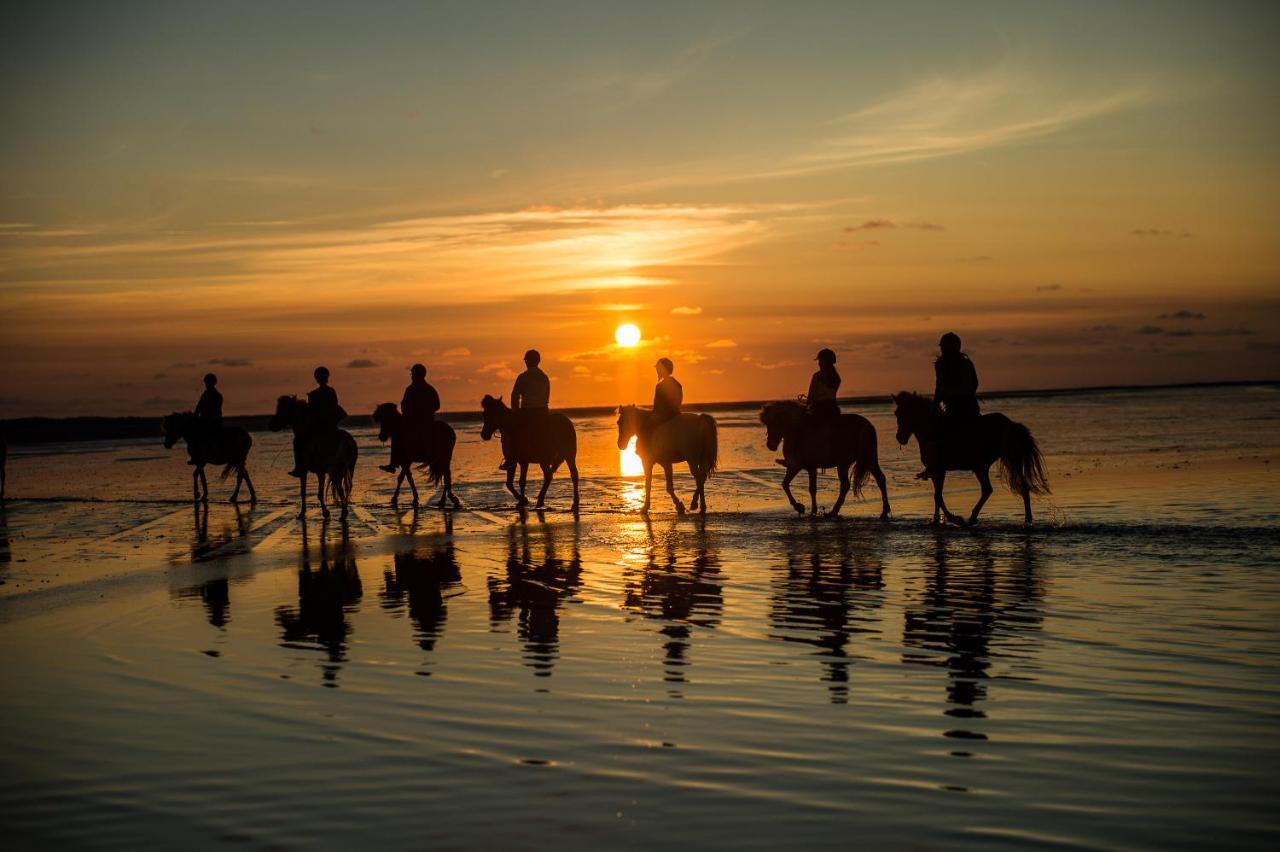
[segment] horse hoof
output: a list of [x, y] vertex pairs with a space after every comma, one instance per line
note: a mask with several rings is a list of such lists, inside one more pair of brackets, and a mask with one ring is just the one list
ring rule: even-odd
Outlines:
[[840, 518], [840, 512], [832, 510], [825, 513], [825, 517], [832, 519]]

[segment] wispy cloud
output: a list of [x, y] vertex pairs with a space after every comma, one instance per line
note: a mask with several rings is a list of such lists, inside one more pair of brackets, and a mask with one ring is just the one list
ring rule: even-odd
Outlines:
[[1133, 236], [1144, 238], [1159, 238], [1170, 237], [1189, 238], [1193, 235], [1188, 231], [1176, 231], [1168, 229], [1154, 228], [1137, 228], [1130, 231]]
[[696, 316], [701, 314], [704, 310], [699, 306], [678, 306], [671, 309], [670, 314], [677, 316]]
[[696, 71], [713, 52], [743, 36], [743, 32], [732, 32], [709, 36], [691, 44], [676, 54], [656, 64], [643, 68], [611, 71], [587, 76], [575, 85], [575, 91], [608, 95], [608, 110], [614, 110], [661, 95], [678, 82]]

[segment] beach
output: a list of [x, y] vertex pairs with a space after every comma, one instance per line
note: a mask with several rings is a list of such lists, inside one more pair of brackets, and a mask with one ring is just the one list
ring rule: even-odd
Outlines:
[[[721, 468], [707, 486], [710, 514], [678, 518], [660, 488], [648, 519], [638, 514], [643, 481], [621, 475], [612, 418], [578, 420], [583, 510], [570, 513], [567, 477], [557, 475], [544, 512], [518, 512], [501, 487], [498, 444], [481, 442], [476, 424], [461, 424], [454, 474], [462, 511], [387, 506], [393, 482], [375, 432], [354, 430], [361, 452], [350, 519], [297, 518], [287, 438], [255, 431], [250, 463], [260, 501], [235, 508], [211, 470], [208, 509], [189, 503], [190, 471], [181, 448], [165, 452], [159, 438], [12, 447], [0, 549], [2, 670], [0, 803], [9, 848], [204, 848], [497, 847], [899, 848], [904, 847], [1270, 848], [1276, 839], [1280, 709], [1280, 476], [1280, 387], [1262, 385], [1002, 399], [990, 406], [1029, 426], [1045, 452], [1053, 494], [1034, 503], [1035, 524], [1022, 527], [1020, 502], [999, 485], [976, 529], [928, 528], [929, 487], [914, 480], [919, 451], [896, 446], [891, 405], [858, 409], [876, 425], [894, 516], [881, 523], [874, 485], [838, 519], [798, 517], [787, 507], [755, 408], [720, 411]], [[978, 493], [971, 476], [952, 474], [947, 493], [952, 509], [967, 510]], [[834, 501], [834, 477], [825, 474], [819, 504]]]

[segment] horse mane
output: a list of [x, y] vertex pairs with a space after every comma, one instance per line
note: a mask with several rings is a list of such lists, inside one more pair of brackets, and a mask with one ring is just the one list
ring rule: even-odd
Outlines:
[[385, 419], [393, 415], [400, 415], [395, 402], [385, 402], [377, 405], [371, 417], [377, 422], [381, 422]]
[[500, 397], [496, 398], [488, 394], [485, 394], [481, 401], [482, 409], [487, 410], [494, 407], [498, 407], [503, 409], [508, 408]]
[[304, 405], [307, 404], [306, 400], [301, 400], [297, 395], [289, 394], [285, 394], [278, 397], [277, 402], [278, 405], [285, 403], [299, 403]]
[[932, 408], [934, 403], [932, 398], [913, 391], [908, 391], [904, 390], [893, 396], [896, 402], [904, 400], [915, 406]]
[[798, 401], [789, 399], [766, 403], [763, 407], [760, 414], [760, 421], [767, 424], [767, 419], [773, 412], [790, 409], [803, 413], [805, 406]]

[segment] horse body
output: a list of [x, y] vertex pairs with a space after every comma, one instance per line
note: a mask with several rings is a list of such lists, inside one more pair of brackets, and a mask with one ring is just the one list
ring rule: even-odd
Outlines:
[[451, 462], [456, 442], [456, 432], [448, 423], [441, 420], [433, 420], [431, 440], [424, 448], [409, 431], [407, 420], [392, 402], [380, 404], [372, 415], [380, 427], [379, 441], [391, 440], [391, 464], [397, 468], [396, 486], [390, 504], [396, 507], [402, 483], [407, 480], [415, 507], [419, 505], [418, 494], [411, 467], [415, 463], [424, 464], [428, 475], [427, 481], [431, 488], [444, 481], [438, 506], [443, 509], [446, 499], [451, 500], [455, 508], [461, 508], [461, 502], [452, 491]]
[[307, 473], [315, 474], [317, 478], [317, 498], [324, 517], [329, 517], [330, 513], [325, 501], [325, 482], [328, 477], [332, 498], [341, 505], [340, 517], [347, 518], [353, 482], [354, 471], [358, 455], [358, 448], [353, 437], [347, 431], [317, 432], [308, 413], [307, 402], [291, 395], [278, 397], [276, 412], [268, 423], [272, 432], [290, 428], [297, 439], [303, 442], [303, 474], [300, 478], [300, 517], [305, 517]]
[[805, 507], [791, 494], [790, 483], [802, 469], [808, 472], [812, 514], [817, 515], [816, 484], [818, 468], [836, 468], [840, 483], [840, 494], [827, 516], [837, 517], [851, 488], [855, 497], [859, 497], [868, 475], [874, 478], [882, 496], [881, 519], [888, 518], [890, 511], [886, 480], [878, 461], [878, 442], [875, 428], [867, 419], [857, 414], [845, 413], [837, 420], [825, 420], [808, 415], [804, 406], [795, 400], [767, 404], [759, 415], [767, 430], [766, 445], [774, 452], [781, 443], [786, 467], [782, 488], [793, 508], [800, 514], [805, 514]]
[[198, 418], [192, 412], [175, 412], [162, 419], [165, 449], [170, 449], [180, 440], [184, 440], [193, 465], [193, 500], [208, 502], [208, 485], [204, 467], [208, 463], [225, 465], [220, 478], [225, 479], [234, 470], [236, 474], [236, 483], [229, 502], [237, 502], [242, 482], [248, 486], [251, 503], [256, 501], [256, 492], [247, 470], [247, 458], [253, 442], [247, 431], [240, 427], [221, 427], [215, 436], [205, 433]]
[[[939, 523], [940, 514], [950, 522], [966, 526], [976, 523], [981, 510], [993, 492], [989, 474], [990, 466], [999, 462], [1010, 490], [1023, 499], [1024, 523], [1032, 524], [1031, 494], [1050, 494], [1043, 457], [1036, 441], [1027, 427], [1001, 414], [984, 414], [950, 437], [944, 433], [944, 417], [930, 399], [913, 393], [903, 392], [893, 396], [898, 427], [897, 439], [904, 447], [913, 435], [917, 438], [927, 475], [934, 483], [934, 524]], [[950, 470], [967, 470], [973, 472], [981, 487], [981, 494], [967, 521], [949, 511], [942, 496], [946, 474]]]
[[637, 438], [636, 449], [645, 471], [645, 496], [642, 511], [649, 511], [653, 465], [658, 464], [664, 468], [668, 492], [676, 507], [677, 513], [683, 515], [686, 508], [675, 493], [672, 465], [682, 462], [687, 463], [696, 485], [689, 508], [706, 514], [705, 481], [715, 472], [718, 462], [718, 429], [714, 418], [707, 414], [682, 413], [661, 424], [653, 424], [653, 411], [630, 405], [619, 407], [618, 432], [618, 447], [625, 450], [633, 436]]
[[[501, 399], [487, 395], [482, 399], [483, 423], [481, 435], [483, 440], [489, 441], [495, 432], [502, 432], [509, 439], [514, 465], [508, 466], [505, 486], [516, 497], [518, 506], [522, 508], [528, 504], [525, 492], [529, 464], [538, 464], [543, 474], [543, 482], [534, 507], [543, 509], [545, 497], [555, 470], [563, 463], [568, 468], [573, 488], [572, 511], [579, 510], [579, 476], [576, 464], [576, 432], [572, 422], [566, 415], [556, 412], [549, 412], [531, 417], [521, 416], [507, 406]], [[519, 490], [514, 486], [515, 466], [519, 467]]]

